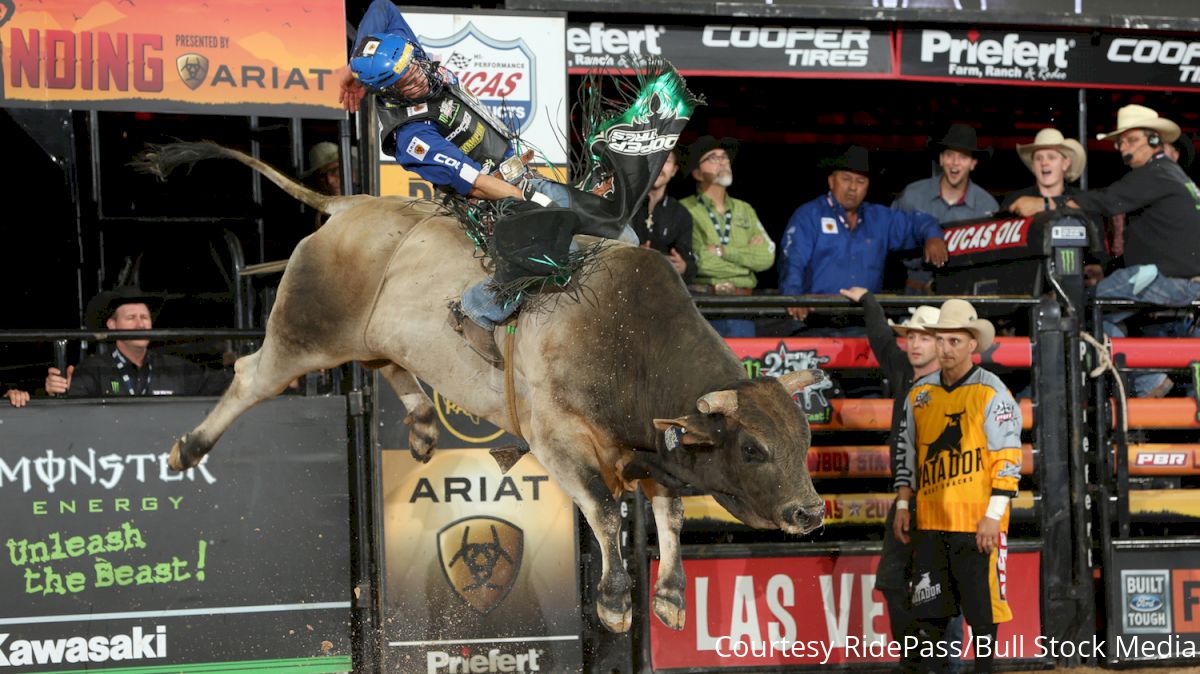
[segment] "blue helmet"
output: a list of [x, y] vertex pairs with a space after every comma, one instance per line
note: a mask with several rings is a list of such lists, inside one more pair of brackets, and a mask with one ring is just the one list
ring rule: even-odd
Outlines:
[[421, 97], [423, 101], [440, 92], [443, 82], [437, 64], [430, 61], [420, 45], [399, 34], [381, 34], [367, 37], [356, 49], [350, 60], [350, 67], [355, 76], [367, 87], [381, 93], [394, 102], [401, 103], [419, 102], [404, 97], [390, 88], [397, 83], [411, 70], [415, 68], [425, 73], [429, 86], [429, 93]]

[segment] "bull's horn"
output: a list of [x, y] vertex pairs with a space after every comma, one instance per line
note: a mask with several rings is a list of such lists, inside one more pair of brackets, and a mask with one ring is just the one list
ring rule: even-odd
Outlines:
[[789, 393], [793, 395], [810, 385], [824, 381], [827, 377], [823, 370], [819, 369], [809, 369], [788, 373], [783, 375], [778, 378], [779, 381]]
[[717, 414], [732, 415], [737, 411], [738, 405], [737, 392], [729, 390], [722, 390], [709, 393], [700, 398], [697, 402], [697, 408], [701, 413], [708, 414]]

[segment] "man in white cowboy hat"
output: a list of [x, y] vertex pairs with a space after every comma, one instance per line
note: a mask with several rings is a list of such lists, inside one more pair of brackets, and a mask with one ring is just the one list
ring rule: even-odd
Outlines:
[[[1112, 139], [1123, 160], [1132, 170], [1107, 188], [1078, 194], [1068, 199], [1068, 205], [1108, 216], [1128, 214], [1123, 252], [1125, 267], [1102, 280], [1096, 287], [1096, 297], [1133, 300], [1168, 307], [1183, 307], [1200, 298], [1200, 191], [1179, 165], [1166, 156], [1165, 146], [1177, 140], [1182, 133], [1178, 125], [1145, 106], [1129, 105], [1118, 110], [1117, 130], [1097, 136], [1101, 140]], [[1138, 397], [1161, 397], [1171, 390], [1171, 382], [1163, 373], [1132, 375], [1133, 393]], [[1120, 324], [1135, 312], [1119, 312], [1105, 315], [1104, 332], [1111, 337], [1125, 337], [1127, 332]], [[1029, 216], [1057, 204], [1026, 197], [1014, 201], [1012, 211]]]
[[1017, 198], [1030, 196], [1047, 200], [1055, 200], [1059, 206], [1065, 205], [1068, 197], [1080, 191], [1069, 183], [1077, 181], [1082, 174], [1087, 160], [1085, 149], [1079, 141], [1065, 137], [1056, 128], [1046, 128], [1038, 132], [1031, 144], [1017, 144], [1017, 153], [1022, 161], [1035, 177], [1035, 185], [1008, 194], [1000, 207], [1006, 211]]
[[[940, 312], [933, 306], [921, 306], [910, 310], [913, 314], [899, 325], [886, 318], [882, 308], [872, 293], [862, 286], [839, 290], [842, 295], [863, 306], [868, 339], [873, 353], [885, 376], [892, 396], [900, 404], [894, 404], [889, 445], [893, 451], [892, 462], [894, 467], [899, 461], [896, 441], [904, 420], [904, 401], [914, 381], [939, 370], [935, 336], [926, 327], [938, 323]], [[893, 641], [904, 643], [906, 637], [915, 636], [915, 623], [911, 614], [912, 547], [910, 542], [901, 542], [895, 535], [893, 525], [898, 503], [893, 503], [886, 518], [880, 559], [876, 572], [875, 589], [882, 593], [887, 603]], [[914, 654], [903, 653], [898, 672], [915, 672], [919, 661]], [[901, 336], [905, 349], [897, 345], [896, 335]]]
[[[893, 529], [897, 539], [906, 543], [913, 528], [914, 558], [913, 616], [921, 623], [920, 639], [935, 644], [942, 640], [949, 621], [960, 609], [974, 631], [977, 654], [981, 643], [994, 643], [998, 624], [1013, 618], [1006, 600], [1006, 538], [1010, 501], [1017, 493], [1021, 464], [1021, 410], [999, 377], [973, 364], [972, 355], [985, 352], [994, 341], [995, 329], [989, 320], [980, 319], [969, 301], [954, 299], [942, 304], [938, 321], [928, 327], [936, 336], [940, 372], [917, 379], [905, 400], [905, 415], [898, 441], [895, 482], [899, 501]], [[915, 497], [920, 505], [915, 520], [899, 505]], [[991, 671], [991, 656], [975, 658], [975, 671]]]

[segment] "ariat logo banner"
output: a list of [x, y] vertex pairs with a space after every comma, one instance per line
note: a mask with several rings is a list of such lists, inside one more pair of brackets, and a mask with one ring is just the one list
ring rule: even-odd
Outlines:
[[188, 88], [194, 90], [203, 84], [208, 73], [209, 61], [207, 57], [196, 53], [189, 53], [178, 56], [176, 63], [179, 75]]
[[346, 59], [344, 36], [345, 5], [338, 0], [306, 0], [302, 3], [267, 0], [207, 0], [203, 2], [158, 2], [95, 0], [0, 0], [0, 23], [5, 23], [0, 57], [0, 106], [88, 109], [124, 111], [328, 118], [342, 117], [332, 70]]
[[518, 577], [524, 550], [524, 535], [521, 529], [504, 520], [491, 517], [472, 517], [456, 521], [441, 530], [438, 535], [438, 545], [441, 567], [447, 581], [461, 599], [477, 612], [485, 614], [499, 606], [508, 595]]

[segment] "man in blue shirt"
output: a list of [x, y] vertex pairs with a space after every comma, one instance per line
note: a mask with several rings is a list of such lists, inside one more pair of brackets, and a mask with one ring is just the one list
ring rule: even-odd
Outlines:
[[[882, 290], [885, 260], [889, 251], [924, 247], [924, 259], [940, 267], [946, 262], [948, 255], [942, 231], [933, 217], [922, 212], [900, 212], [881, 205], [865, 202], [869, 181], [868, 153], [865, 148], [852, 145], [845, 154], [829, 163], [828, 193], [797, 208], [790, 219], [784, 235], [780, 273], [780, 288], [783, 295], [822, 294], [837, 295], [842, 288], [862, 287], [874, 292]], [[811, 310], [801, 307], [793, 307], [788, 310], [793, 318], [803, 320]]]

